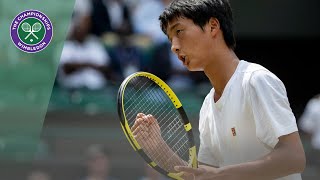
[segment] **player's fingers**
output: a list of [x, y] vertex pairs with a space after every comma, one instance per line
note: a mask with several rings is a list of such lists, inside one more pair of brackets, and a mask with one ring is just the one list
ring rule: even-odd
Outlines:
[[149, 123], [153, 123], [158, 121], [152, 116], [154, 115], [149, 114], [145, 117], [147, 117]]
[[141, 129], [140, 125], [141, 127], [141, 125], [143, 122], [142, 118], [141, 120], [140, 118], [139, 121], [138, 119], [132, 127], [131, 130], [133, 132], [137, 131], [137, 128], [140, 127], [140, 128], [138, 129]]
[[145, 131], [143, 131], [139, 126], [136, 131], [135, 130], [133, 137], [134, 135], [134, 137], [138, 142], [140, 145], [144, 146], [144, 145], [146, 141], [149, 137], [149, 132]]
[[151, 132], [155, 135], [161, 136], [160, 133], [161, 135], [161, 131], [159, 125], [155, 123], [152, 124], [148, 126]]
[[186, 166], [175, 166], [174, 169], [179, 172], [181, 172], [184, 171], [182, 172], [192, 173], [192, 174], [196, 171], [194, 169]]
[[135, 135], [133, 135], [136, 140], [137, 140], [140, 145], [143, 145], [139, 143], [143, 143], [143, 139], [144, 139], [142, 131], [137, 130], [134, 134]]
[[142, 123], [134, 129], [132, 133], [135, 135], [139, 132], [140, 132], [148, 133], [149, 132], [149, 128], [143, 123]]
[[196, 180], [194, 174], [184, 172], [182, 176], [183, 179], [186, 180]]
[[131, 131], [133, 131], [145, 120], [142, 118], [137, 118], [135, 121], [134, 125], [131, 127]]
[[197, 168], [197, 169], [191, 167], [185, 166], [175, 166], [174, 169], [179, 172], [183, 172], [190, 173], [196, 175], [203, 173], [204, 173], [204, 169], [200, 168], [202, 169]]
[[148, 123], [149, 125], [153, 124], [157, 124], [158, 126], [158, 122], [155, 117], [150, 114], [149, 114], [145, 117], [147, 117]]
[[151, 125], [155, 130], [159, 130], [160, 128], [159, 124], [157, 120], [154, 116], [150, 115], [148, 115], [149, 121], [149, 125]]
[[140, 127], [142, 131], [147, 132], [149, 131], [149, 127], [146, 127], [148, 126], [144, 123], [143, 123], [138, 127]]
[[138, 135], [138, 131], [139, 133], [141, 128], [139, 126], [137, 127], [132, 131], [133, 135]]
[[138, 113], [136, 117], [137, 120], [137, 118], [141, 118], [146, 115], [143, 113]]

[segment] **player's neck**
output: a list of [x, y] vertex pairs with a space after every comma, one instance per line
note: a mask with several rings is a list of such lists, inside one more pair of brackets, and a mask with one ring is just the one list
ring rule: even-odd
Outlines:
[[215, 101], [217, 101], [222, 95], [225, 87], [228, 82], [234, 73], [239, 63], [239, 59], [238, 58], [232, 50], [231, 50], [227, 53], [221, 54], [220, 56], [216, 56], [216, 58], [204, 71], [206, 75], [210, 81], [215, 90]]

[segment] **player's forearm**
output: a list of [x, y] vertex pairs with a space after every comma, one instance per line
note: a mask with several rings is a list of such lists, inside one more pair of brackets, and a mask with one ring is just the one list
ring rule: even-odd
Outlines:
[[236, 165], [227, 166], [220, 169], [222, 174], [226, 174], [226, 175], [230, 174], [235, 175], [239, 177], [239, 179], [253, 180], [257, 180], [257, 179], [261, 180], [265, 179], [268, 180], [286, 176], [297, 173], [301, 173], [305, 167], [305, 158], [303, 152], [300, 151], [299, 147], [293, 147], [281, 145], [273, 151], [267, 155], [255, 161], [240, 164]]

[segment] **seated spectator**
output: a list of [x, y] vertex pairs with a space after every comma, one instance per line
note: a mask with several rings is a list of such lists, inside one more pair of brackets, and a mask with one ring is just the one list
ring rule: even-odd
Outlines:
[[167, 5], [172, 1], [170, 0], [140, 0], [140, 2], [133, 10], [133, 26], [135, 34], [143, 35], [149, 37], [152, 41], [151, 55], [148, 59], [144, 59], [141, 68], [143, 71], [147, 71], [156, 75], [169, 84], [174, 90], [190, 88], [192, 86], [193, 80], [189, 76], [190, 73], [187, 69], [177, 57], [171, 51], [171, 46], [166, 35], [162, 31], [158, 20], [159, 16]]
[[116, 71], [120, 74], [123, 78], [128, 76], [129, 75], [142, 69], [144, 54], [139, 47], [135, 46], [130, 43], [130, 39], [123, 37], [121, 37], [120, 41], [122, 42], [109, 49], [110, 55], [112, 57], [114, 66], [115, 65], [117, 65], [118, 66], [113, 69]]
[[314, 149], [319, 150], [320, 150], [320, 94], [319, 94], [310, 99], [307, 104], [302, 115], [301, 115], [299, 119], [299, 124], [302, 131], [303, 129], [303, 131], [311, 136], [311, 144]]
[[101, 41], [96, 37], [89, 34], [91, 22], [89, 15], [82, 14], [75, 18], [73, 18], [77, 21], [72, 22], [72, 26], [70, 29], [70, 33], [68, 38], [65, 43], [61, 56], [60, 63], [57, 76], [57, 83], [63, 87], [69, 89], [73, 89], [86, 88], [92, 90], [102, 89], [108, 82], [108, 80], [112, 80], [116, 77], [112, 75], [112, 71], [110, 67], [110, 59], [109, 55]]
[[40, 170], [34, 170], [28, 174], [27, 179], [28, 180], [51, 180], [51, 178], [47, 172]]
[[141, 50], [132, 43], [131, 38], [133, 31], [132, 23], [131, 18], [131, 12], [127, 3], [123, 0], [92, 0], [92, 11], [91, 15], [92, 25], [91, 33], [100, 37], [102, 40], [110, 55], [112, 62], [112, 68], [115, 73], [119, 75], [119, 80], [127, 76], [136, 71], [140, 70], [140, 63], [143, 57]]
[[125, 35], [130, 35], [132, 32], [132, 25], [130, 17], [130, 12], [128, 7], [126, 3], [123, 2], [123, 0], [92, 0], [92, 10], [91, 14], [92, 26], [91, 33], [101, 37], [108, 33], [114, 33], [120, 35], [120, 36]]
[[110, 161], [109, 156], [110, 158], [110, 153], [106, 148], [101, 145], [97, 144], [92, 144], [94, 145], [89, 146], [85, 153], [86, 161], [86, 166], [85, 164], [86, 171], [86, 175], [80, 180], [116, 180], [116, 178], [110, 176]]
[[148, 36], [152, 39], [154, 44], [158, 45], [159, 44], [166, 43], [168, 40], [165, 34], [161, 31], [159, 20], [158, 21], [159, 16], [166, 6], [167, 5], [172, 1], [170, 0], [140, 0], [140, 2], [132, 11], [132, 15], [133, 27], [134, 33], [140, 34]]

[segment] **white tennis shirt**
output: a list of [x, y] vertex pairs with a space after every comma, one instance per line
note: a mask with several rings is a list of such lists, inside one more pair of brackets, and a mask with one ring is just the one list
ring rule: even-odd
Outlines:
[[[275, 75], [260, 65], [241, 60], [237, 67], [236, 71], [228, 82], [220, 99], [214, 103], [214, 89], [212, 89], [206, 97], [200, 111], [199, 129], [200, 135], [200, 146], [198, 156], [198, 160], [203, 163], [219, 167], [251, 161], [258, 159], [272, 151], [278, 141], [278, 137], [298, 131], [295, 117], [290, 107], [287, 96], [285, 87], [281, 80]], [[301, 174], [294, 174], [286, 177], [280, 178], [282, 180], [301, 180]]]

